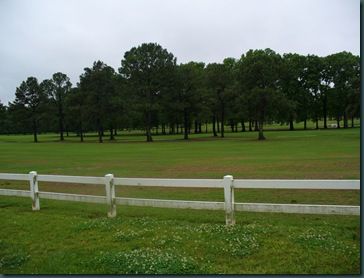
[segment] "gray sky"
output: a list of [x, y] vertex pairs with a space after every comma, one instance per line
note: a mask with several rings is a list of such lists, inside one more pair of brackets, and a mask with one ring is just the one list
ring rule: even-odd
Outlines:
[[57, 72], [62, 72], [68, 75], [75, 87], [85, 67], [92, 67], [93, 61], [100, 60], [117, 70], [126, 51], [143, 43], [155, 42], [159, 44], [177, 57], [177, 63], [185, 63], [195, 61], [208, 63], [221, 62], [228, 57], [239, 58], [250, 49], [261, 49], [270, 48], [279, 53], [315, 54], [319, 56], [324, 56], [347, 50], [356, 55], [360, 55], [360, 0], [0, 0], [0, 101], [6, 105], [15, 100], [15, 89], [30, 76], [37, 77], [39, 82], [50, 77]]

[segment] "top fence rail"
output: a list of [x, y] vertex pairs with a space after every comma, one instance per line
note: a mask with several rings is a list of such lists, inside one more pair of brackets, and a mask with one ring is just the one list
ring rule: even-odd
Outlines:
[[278, 189], [328, 189], [351, 190], [360, 190], [360, 180], [251, 180], [247, 179], [245, 180], [239, 179], [234, 181], [234, 188], [247, 188]]
[[[315, 189], [359, 190], [360, 190], [360, 180], [291, 180], [239, 179], [234, 179], [233, 182], [234, 188], [249, 189]], [[168, 187], [201, 188], [222, 188], [224, 187], [222, 179], [179, 179], [145, 178], [113, 178], [114, 185], [129, 186], [149, 186]], [[80, 176], [47, 175], [46, 175], [38, 174], [37, 181], [48, 182], [72, 183], [93, 184], [105, 185], [104, 177]], [[0, 173], [0, 180], [21, 180], [25, 181], [29, 180], [29, 174]]]

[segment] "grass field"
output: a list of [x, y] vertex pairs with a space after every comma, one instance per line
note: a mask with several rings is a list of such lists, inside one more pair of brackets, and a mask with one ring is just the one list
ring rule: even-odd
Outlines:
[[[107, 219], [105, 206], [101, 205], [45, 200], [41, 200], [41, 211], [32, 212], [29, 198], [8, 197], [0, 196], [0, 273], [84, 274], [103, 273], [161, 273], [176, 274], [180, 273], [279, 274], [360, 274], [360, 217], [352, 216], [306, 215], [259, 213], [236, 213], [236, 226], [228, 228], [224, 224], [224, 211], [199, 211], [118, 206], [118, 216], [114, 219]], [[144, 143], [145, 138], [139, 134], [122, 133], [115, 142], [95, 143], [96, 137], [86, 137], [87, 142], [79, 143], [76, 137], [67, 138], [65, 142], [59, 142], [56, 134], [39, 135], [39, 144], [33, 144], [31, 136], [0, 136], [0, 172], [15, 173], [27, 173], [34, 170], [41, 174], [56, 174], [102, 176], [111, 172], [116, 177], [209, 178], [220, 178], [230, 173], [234, 178], [285, 179], [360, 179], [360, 129], [293, 131], [266, 131], [267, 141], [256, 141], [257, 133], [227, 133], [224, 139], [214, 138], [209, 134], [192, 135], [189, 141], [180, 140], [181, 136], [154, 136], [155, 143]], [[236, 190], [236, 202], [298, 203], [360, 205], [360, 192], [351, 190]], [[223, 190], [172, 189], [131, 187], [117, 188], [117, 196], [194, 200], [223, 201]], [[104, 188], [96, 186], [39, 183], [40, 190], [89, 194], [104, 194]], [[0, 181], [0, 188], [28, 188], [28, 183]]]
[[134, 177], [195, 178], [221, 178], [228, 173], [237, 178], [330, 179], [359, 179], [360, 145], [360, 129], [349, 129], [345, 130], [317, 130], [289, 132], [275, 131], [266, 132], [267, 140], [263, 141], [256, 140], [257, 133], [230, 133], [224, 138], [215, 138], [208, 134], [191, 135], [191, 140], [186, 141], [177, 139], [181, 136], [155, 136], [156, 142], [147, 144], [143, 135], [122, 135], [118, 137], [116, 143], [80, 143], [73, 138], [67, 139], [65, 143], [57, 141], [58, 136], [54, 134], [39, 135], [40, 144], [33, 144], [30, 136], [0, 136], [0, 172], [26, 173], [35, 170], [43, 174], [94, 175], [104, 175], [111, 172], [116, 176]]

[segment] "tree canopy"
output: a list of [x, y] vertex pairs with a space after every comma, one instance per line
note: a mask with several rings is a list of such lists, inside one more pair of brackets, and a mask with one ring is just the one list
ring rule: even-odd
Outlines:
[[120, 74], [126, 79], [132, 88], [132, 91], [136, 98], [140, 110], [144, 113], [145, 119], [145, 126], [147, 139], [148, 143], [153, 141], [151, 133], [152, 117], [152, 111], [157, 110], [158, 109], [160, 99], [166, 91], [173, 88], [175, 79], [176, 63], [176, 59], [173, 55], [156, 43], [145, 43], [138, 47], [134, 47], [125, 53], [124, 58], [121, 62]]
[[249, 131], [258, 130], [258, 139], [264, 140], [263, 124], [275, 122], [289, 125], [289, 130], [294, 130], [294, 123], [303, 122], [307, 129], [307, 121], [315, 121], [317, 130], [319, 120], [323, 120], [327, 129], [327, 118], [336, 119], [339, 127], [342, 120], [345, 128], [349, 127], [349, 121], [360, 117], [360, 57], [344, 51], [321, 57], [312, 54], [306, 56], [293, 53], [280, 54], [271, 49], [250, 50], [238, 59], [230, 57], [219, 63], [206, 64], [194, 61], [184, 64], [177, 64], [177, 57], [157, 43], [144, 43], [125, 52], [118, 72], [101, 61], [95, 61], [91, 67], [86, 67], [80, 77], [80, 81], [73, 87], [66, 73], [56, 72], [50, 78], [38, 83], [37, 77], [29, 77], [15, 89], [15, 100], [6, 106], [0, 102], [0, 133], [33, 133], [35, 143], [39, 132], [53, 131], [60, 133], [60, 140], [64, 140], [64, 132], [72, 131], [78, 133], [82, 142], [85, 131], [97, 131], [98, 141], [103, 142], [104, 131], [110, 131], [110, 141], [120, 129], [145, 129], [146, 141], [153, 142], [152, 130], [158, 133], [160, 127], [163, 133], [183, 133], [183, 138], [188, 139], [193, 126], [195, 134], [201, 132], [204, 123], [206, 133], [208, 124], [212, 124], [212, 133], [224, 137], [225, 127], [229, 125], [234, 132], [241, 123], [241, 131], [246, 131], [244, 123], [249, 123]]

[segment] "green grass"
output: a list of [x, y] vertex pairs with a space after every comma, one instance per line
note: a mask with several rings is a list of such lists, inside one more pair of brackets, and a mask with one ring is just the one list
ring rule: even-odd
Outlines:
[[22, 198], [5, 197], [0, 199], [0, 220], [2, 224], [1, 236], [0, 273], [10, 274], [14, 273], [79, 274], [153, 273], [168, 274], [192, 273], [217, 274], [221, 273], [236, 274], [290, 274], [358, 274], [360, 270], [360, 233], [359, 218], [350, 216], [336, 216], [298, 215], [259, 213], [236, 213], [236, 227], [225, 227], [223, 212], [147, 208], [128, 207], [120, 206], [116, 219], [108, 219], [105, 215], [105, 206], [42, 200], [42, 210], [34, 212], [30, 210], [29, 200]]
[[[119, 177], [210, 178], [221, 178], [225, 175], [230, 174], [237, 178], [325, 179], [358, 179], [360, 171], [360, 129], [349, 129], [347, 130], [317, 130], [288, 132], [276, 131], [267, 131], [266, 135], [268, 139], [264, 141], [256, 141], [256, 133], [228, 133], [226, 138], [201, 137], [205, 134], [200, 134], [188, 141], [180, 140], [172, 140], [162, 141], [167, 137], [160, 136], [158, 141], [153, 143], [137, 142], [123, 142], [123, 135], [119, 136], [117, 143], [81, 143], [71, 140], [62, 143], [55, 141], [58, 135], [41, 135], [39, 139], [41, 143], [35, 144], [21, 136], [0, 136], [0, 172], [26, 173], [33, 170], [43, 174], [94, 175], [104, 175], [110, 172]], [[144, 136], [135, 136], [141, 140]]]
[[[31, 211], [31, 201], [27, 198], [0, 196], [0, 274], [66, 274], [70, 273], [85, 274], [145, 273], [190, 274], [356, 274], [360, 274], [360, 216], [304, 215], [236, 212], [236, 227], [225, 227], [224, 211], [202, 211], [118, 206], [116, 219], [107, 219], [107, 206], [83, 203], [41, 200], [41, 211]], [[189, 141], [180, 140], [181, 135], [155, 136], [156, 143], [145, 143], [143, 135], [122, 133], [115, 142], [93, 143], [97, 138], [89, 137], [85, 143], [79, 143], [77, 137], [67, 138], [65, 142], [59, 142], [56, 134], [39, 135], [40, 144], [33, 144], [31, 136], [0, 136], [0, 172], [25, 173], [35, 170], [40, 174], [56, 174], [102, 176], [111, 172], [116, 177], [209, 178], [220, 178], [231, 173], [235, 178], [284, 179], [360, 179], [360, 129], [294, 131], [266, 131], [267, 141], [256, 141], [257, 133], [227, 133], [224, 139], [215, 139], [209, 134], [192, 135]], [[298, 203], [360, 205], [360, 192], [352, 190], [272, 190], [250, 189], [235, 191], [235, 202]], [[131, 187], [118, 187], [116, 196], [131, 197], [194, 200], [223, 201], [223, 191], [218, 189], [202, 189]], [[40, 190], [84, 194], [105, 195], [103, 186], [39, 183]], [[30, 188], [27, 182], [0, 181], [0, 188]]]

